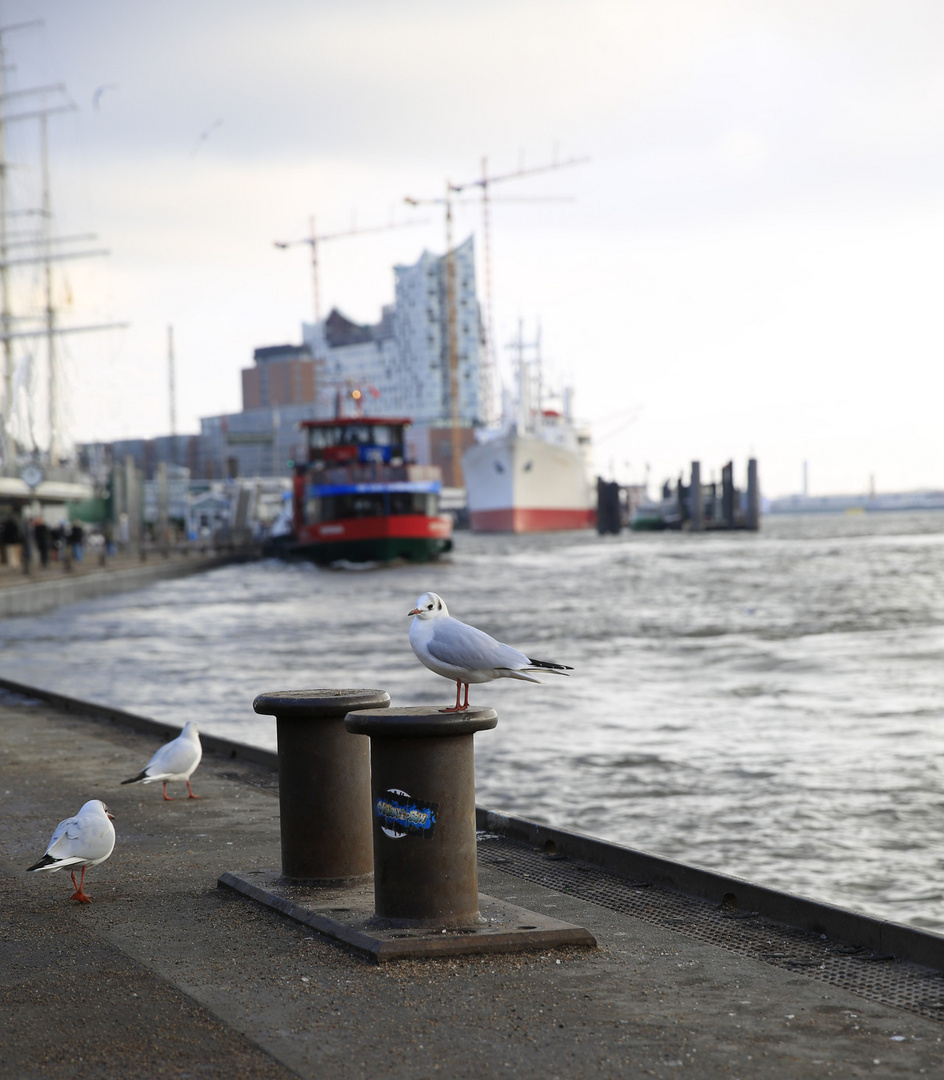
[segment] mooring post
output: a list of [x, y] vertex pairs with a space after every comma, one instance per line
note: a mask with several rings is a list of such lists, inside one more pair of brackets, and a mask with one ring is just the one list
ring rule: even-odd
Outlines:
[[[756, 458], [750, 458], [748, 462], [747, 483], [747, 492], [746, 527], [753, 530], [759, 529], [760, 519], [760, 497], [758, 473], [758, 466]], [[806, 492], [806, 463], [804, 463], [804, 495]]]
[[383, 710], [391, 701], [386, 691], [369, 689], [315, 689], [261, 694], [252, 702], [255, 712], [276, 717], [278, 745], [282, 878], [321, 882], [339, 882], [367, 875], [372, 870], [369, 741], [345, 731], [344, 716], [361, 709]]
[[704, 531], [704, 509], [700, 465], [700, 461], [692, 461], [691, 466], [690, 499], [690, 529], [694, 532]]
[[373, 850], [375, 917], [382, 925], [431, 928], [473, 926], [480, 922], [476, 846], [473, 734], [497, 726], [497, 713], [491, 708], [472, 708], [460, 713], [446, 713], [426, 706], [351, 712], [344, 721], [348, 732], [370, 737], [371, 784], [370, 809], [373, 820]]

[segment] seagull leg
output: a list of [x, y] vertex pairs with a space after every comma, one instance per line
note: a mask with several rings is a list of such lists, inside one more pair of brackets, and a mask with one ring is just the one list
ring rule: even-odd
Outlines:
[[[461, 680], [457, 680], [457, 693], [455, 706], [441, 709], [440, 712], [447, 713], [462, 711], [468, 708], [468, 693], [469, 683], [462, 684]], [[461, 687], [465, 684], [465, 704], [460, 704]]]
[[167, 781], [163, 781], [163, 796], [164, 800], [169, 801], [175, 801], [173, 797], [169, 797], [166, 792], [166, 785]]
[[197, 799], [202, 797], [193, 793], [191, 787], [189, 777], [186, 782], [189, 794], [188, 798]]
[[[84, 878], [87, 867], [83, 866], [81, 870], [81, 874], [80, 881], [76, 887], [76, 891], [71, 898], [79, 902], [86, 903], [91, 902], [91, 897], [86, 894], [83, 888], [84, 882]], [[74, 870], [71, 874], [74, 886], [75, 882]]]

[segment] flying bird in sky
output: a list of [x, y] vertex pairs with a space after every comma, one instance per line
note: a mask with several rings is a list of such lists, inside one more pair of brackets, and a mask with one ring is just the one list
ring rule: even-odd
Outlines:
[[207, 141], [210, 135], [213, 131], [221, 126], [224, 122], [222, 118], [218, 118], [203, 131], [200, 134], [195, 145], [192, 154], [196, 155], [202, 143]]
[[[451, 617], [445, 603], [437, 593], [428, 592], [419, 597], [416, 607], [409, 612], [413, 619], [410, 630], [410, 642], [416, 656], [426, 667], [445, 678], [456, 681], [457, 693], [455, 706], [441, 710], [448, 713], [468, 709], [469, 684], [490, 681], [500, 678], [510, 678], [533, 682], [541, 682], [531, 672], [536, 671], [564, 675], [573, 668], [565, 665], [530, 658], [522, 652], [493, 638], [484, 632]], [[463, 684], [465, 688], [464, 702], [460, 704], [460, 695]]]
[[[27, 872], [36, 871], [56, 872], [69, 867], [75, 891], [71, 899], [88, 904], [92, 898], [83, 891], [84, 879], [87, 867], [98, 865], [110, 857], [115, 845], [115, 830], [112, 823], [113, 817], [103, 802], [97, 799], [86, 802], [75, 817], [65, 819], [57, 825], [44, 855], [38, 862], [27, 868]], [[76, 882], [74, 870], [81, 867], [81, 880]]]
[[105, 93], [110, 90], [117, 89], [117, 84], [109, 83], [100, 86], [95, 90], [92, 96], [92, 103], [95, 111], [100, 111], [100, 100]]
[[186, 782], [190, 798], [201, 798], [192, 792], [189, 778], [197, 767], [202, 757], [202, 749], [196, 721], [188, 721], [179, 736], [163, 746], [155, 753], [146, 767], [137, 775], [122, 782], [122, 784], [163, 782], [163, 798], [167, 801], [174, 801], [173, 797], [166, 796], [166, 786], [168, 782]]

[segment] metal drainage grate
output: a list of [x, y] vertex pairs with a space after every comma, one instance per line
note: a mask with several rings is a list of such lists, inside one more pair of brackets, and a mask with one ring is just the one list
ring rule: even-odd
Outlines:
[[944, 974], [860, 947], [774, 922], [755, 913], [720, 907], [705, 901], [666, 890], [647, 882], [625, 879], [568, 857], [546, 854], [523, 843], [491, 834], [479, 834], [478, 855], [480, 862], [506, 873], [654, 925], [670, 929], [727, 950], [837, 986], [871, 1000], [919, 1014], [929, 1019], [944, 1020]]

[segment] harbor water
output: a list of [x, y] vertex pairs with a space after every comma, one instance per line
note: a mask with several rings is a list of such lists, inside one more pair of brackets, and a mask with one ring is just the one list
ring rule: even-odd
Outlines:
[[470, 703], [496, 707], [500, 725], [476, 737], [477, 800], [481, 805], [569, 828], [922, 928], [944, 933], [944, 514], [767, 516], [759, 533], [635, 534], [601, 538], [592, 532], [525, 536], [457, 534], [454, 554], [440, 564], [343, 570], [266, 561], [165, 582], [135, 593], [69, 605], [43, 617], [7, 619], [0, 629], [0, 676], [182, 724], [196, 718], [204, 731], [274, 749], [274, 720], [254, 714], [250, 703], [259, 692], [314, 687], [386, 688], [396, 705], [454, 702], [455, 686], [422, 667], [408, 646], [409, 612], [422, 591], [439, 591], [453, 614], [540, 658], [574, 666], [571, 678], [547, 676], [541, 686], [510, 680], [471, 686]]

